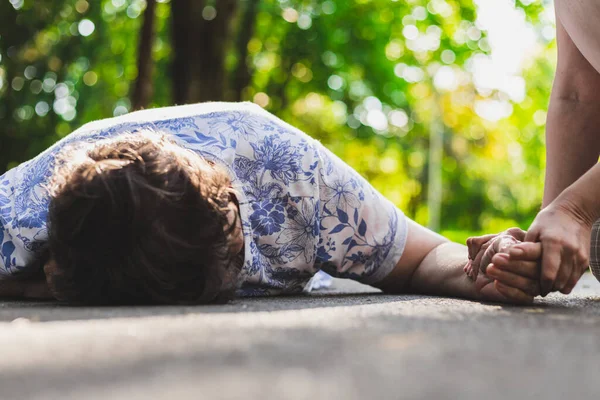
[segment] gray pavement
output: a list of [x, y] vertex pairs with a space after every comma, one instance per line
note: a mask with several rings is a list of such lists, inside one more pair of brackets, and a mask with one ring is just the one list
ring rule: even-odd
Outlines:
[[312, 399], [316, 398], [337, 399], [600, 399], [600, 284], [587, 274], [571, 296], [552, 295], [527, 307], [512, 307], [444, 298], [384, 295], [364, 286], [350, 282], [336, 281], [333, 289], [323, 293], [297, 297], [242, 299], [223, 306], [89, 308], [60, 306], [54, 303], [0, 302], [0, 399]]

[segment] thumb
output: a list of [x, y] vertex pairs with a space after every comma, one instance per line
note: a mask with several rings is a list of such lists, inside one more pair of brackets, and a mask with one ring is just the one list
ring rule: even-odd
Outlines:
[[481, 236], [471, 237], [467, 239], [467, 245], [469, 253], [469, 259], [474, 260], [480, 251], [482, 246], [498, 235], [499, 234], [488, 234]]
[[539, 237], [539, 233], [538, 229], [534, 226], [535, 224], [535, 220], [534, 222], [530, 228], [526, 233], [523, 240], [525, 242], [537, 242]]
[[514, 228], [509, 228], [505, 233], [520, 241], [524, 241], [526, 236], [527, 232], [517, 227], [512, 227]]

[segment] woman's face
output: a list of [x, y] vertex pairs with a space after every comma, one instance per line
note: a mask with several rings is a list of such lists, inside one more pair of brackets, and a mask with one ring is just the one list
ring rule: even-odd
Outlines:
[[55, 276], [61, 273], [60, 269], [59, 269], [55, 260], [51, 257], [46, 263], [43, 268], [46, 279], [46, 281], [49, 291], [53, 297], [60, 301], [64, 301], [65, 299], [61, 297], [60, 292], [57, 291], [54, 284], [54, 280]]

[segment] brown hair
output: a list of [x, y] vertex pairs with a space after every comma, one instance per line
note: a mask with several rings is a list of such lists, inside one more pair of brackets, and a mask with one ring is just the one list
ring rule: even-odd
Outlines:
[[49, 189], [51, 199], [48, 219], [49, 249], [59, 272], [50, 279], [55, 295], [64, 300], [92, 304], [137, 303], [208, 303], [218, 298], [228, 277], [232, 275], [227, 239], [235, 224], [229, 226], [227, 220], [227, 206], [230, 200], [230, 181], [225, 172], [209, 164], [198, 155], [168, 140], [162, 135], [151, 132], [135, 132], [68, 149], [61, 153]]

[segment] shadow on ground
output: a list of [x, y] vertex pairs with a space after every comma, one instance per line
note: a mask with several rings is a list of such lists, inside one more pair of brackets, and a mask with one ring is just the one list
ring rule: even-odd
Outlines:
[[[51, 301], [46, 302], [14, 300], [0, 301], [0, 322], [10, 322], [20, 318], [36, 322], [107, 319], [114, 318], [138, 318], [162, 316], [221, 313], [244, 313], [341, 307], [381, 304], [395, 304], [401, 302], [411, 302], [435, 297], [415, 295], [387, 295], [374, 288], [343, 280], [335, 280], [333, 288], [302, 295], [271, 297], [237, 298], [226, 304], [197, 306], [123, 306], [97, 307], [73, 306]], [[600, 315], [600, 290], [586, 292], [586, 288], [597, 286], [589, 277], [580, 286], [573, 296], [552, 295], [545, 299], [537, 299], [533, 306], [509, 306], [496, 304], [505, 311], [512, 314], [547, 312], [574, 314], [579, 312], [587, 314]]]
[[0, 306], [0, 360], [0, 398], [15, 399], [194, 399], [198, 398], [223, 399], [251, 398], [272, 399], [435, 399], [498, 400], [527, 398], [560, 399], [564, 398], [597, 399], [600, 395], [597, 374], [600, 350], [600, 285], [587, 275], [571, 296], [552, 295], [526, 307], [512, 307], [453, 299], [422, 296], [392, 296], [374, 292], [369, 288], [339, 283], [333, 291], [293, 297], [239, 299], [227, 305], [198, 307], [130, 307], [108, 308], [67, 307], [52, 303], [3, 302]]

